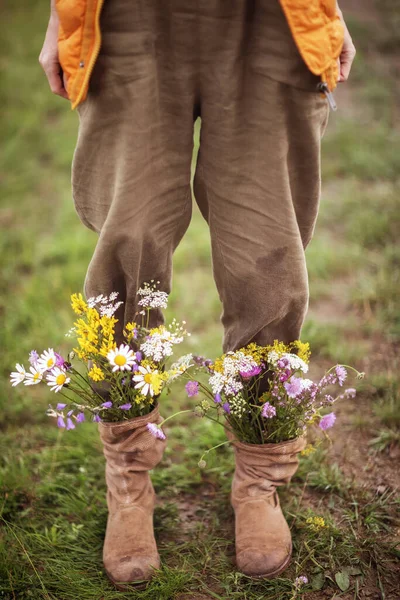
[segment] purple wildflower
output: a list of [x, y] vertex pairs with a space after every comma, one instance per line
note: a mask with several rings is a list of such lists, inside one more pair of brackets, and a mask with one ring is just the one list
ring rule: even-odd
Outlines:
[[330, 373], [323, 376], [318, 385], [319, 388], [322, 389], [330, 385], [333, 385], [337, 383], [337, 377], [334, 373]]
[[197, 395], [199, 391], [199, 383], [196, 381], [189, 381], [185, 386], [185, 387], [188, 397], [192, 397]]
[[146, 426], [148, 430], [154, 437], [163, 440], [167, 439], [164, 433], [161, 429], [160, 427], [153, 423], [148, 423]]
[[214, 402], [220, 404], [222, 400], [221, 395], [222, 394], [219, 393], [215, 394], [214, 398]]
[[59, 353], [55, 352], [56, 359], [55, 366], [62, 367], [64, 366], [65, 361], [64, 359]]
[[66, 427], [65, 422], [63, 416], [59, 415], [57, 418], [57, 426], [60, 428], [64, 428]]
[[137, 351], [135, 355], [136, 357], [137, 362], [140, 363], [142, 359], [143, 356], [141, 352], [139, 351]]
[[39, 358], [39, 355], [36, 350], [32, 350], [29, 354], [29, 361], [32, 366], [35, 366]]
[[292, 377], [291, 377], [290, 381], [284, 383], [284, 386], [289, 397], [291, 398], [295, 398], [301, 394], [303, 390], [303, 388], [302, 379], [294, 376]]
[[112, 403], [111, 401], [108, 401], [104, 402], [101, 406], [104, 408], [112, 408]]
[[287, 369], [282, 373], [280, 374], [279, 379], [280, 382], [284, 382], [288, 380], [291, 374], [291, 371]]
[[344, 391], [344, 395], [348, 397], [353, 398], [356, 396], [356, 389], [354, 388], [348, 388]]
[[324, 398], [325, 399], [325, 403], [328, 404], [332, 404], [334, 401], [334, 399], [332, 395], [328, 394], [326, 394]]
[[56, 407], [56, 410], [62, 410], [68, 405], [65, 403], [58, 403]]
[[263, 406], [262, 408], [261, 415], [265, 418], [271, 418], [275, 416], [276, 416], [276, 408], [273, 406], [267, 401]]
[[97, 414], [96, 413], [93, 417], [93, 422], [101, 422], [101, 419], [99, 415]]
[[300, 576], [295, 579], [294, 584], [296, 588], [299, 588], [304, 585], [308, 583], [308, 578], [305, 576]]
[[336, 414], [332, 412], [323, 416], [319, 422], [319, 426], [322, 430], [326, 431], [324, 430], [331, 428], [334, 424], [336, 420]]
[[281, 357], [277, 362], [277, 364], [278, 368], [282, 369], [288, 366], [289, 362], [287, 358], [285, 357]]
[[228, 414], [230, 414], [231, 410], [230, 411], [230, 406], [228, 402], [225, 402], [222, 406], [223, 410]]
[[76, 421], [77, 423], [81, 423], [85, 421], [85, 416], [83, 412], [79, 412], [76, 417]]
[[132, 406], [132, 404], [130, 403], [126, 403], [122, 405], [119, 408], [122, 410], [130, 410]]
[[193, 361], [196, 365], [203, 366], [204, 366], [205, 357], [204, 357], [200, 355], [193, 355]]
[[337, 365], [335, 370], [338, 380], [339, 385], [342, 386], [347, 376], [347, 370], [341, 365]]
[[75, 429], [75, 425], [70, 417], [68, 417], [67, 420], [66, 430], [70, 430]]
[[240, 375], [245, 379], [249, 379], [260, 374], [262, 369], [261, 368], [261, 367], [257, 365], [246, 371], [240, 371]]

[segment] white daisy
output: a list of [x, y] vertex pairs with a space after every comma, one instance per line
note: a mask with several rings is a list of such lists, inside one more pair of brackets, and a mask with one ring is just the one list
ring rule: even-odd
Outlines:
[[40, 356], [37, 362], [37, 367], [40, 371], [44, 371], [52, 369], [55, 365], [57, 360], [53, 349], [49, 347], [49, 349], [44, 351]]
[[16, 365], [16, 371], [15, 371], [10, 374], [10, 379], [13, 387], [24, 381], [26, 376], [26, 372], [24, 366], [18, 363]]
[[32, 366], [30, 368], [30, 373], [26, 373], [26, 376], [24, 382], [25, 385], [35, 385], [41, 382], [43, 378], [43, 372], [37, 368]]
[[112, 350], [107, 354], [107, 358], [113, 367], [112, 371], [114, 372], [118, 370], [122, 371], [125, 370], [131, 370], [132, 365], [135, 363], [135, 356], [133, 350], [127, 345], [121, 344], [119, 348]]
[[51, 386], [51, 391], [59, 392], [62, 388], [62, 387], [70, 382], [70, 378], [69, 378], [64, 370], [56, 366], [47, 376], [47, 384]]
[[153, 376], [158, 374], [158, 370], [150, 371], [152, 370], [148, 367], [139, 366], [138, 369], [141, 374], [134, 375], [133, 380], [138, 383], [135, 385], [135, 389], [140, 389], [141, 393], [145, 396], [149, 394], [150, 396], [154, 396], [154, 389], [152, 384], [153, 380]]

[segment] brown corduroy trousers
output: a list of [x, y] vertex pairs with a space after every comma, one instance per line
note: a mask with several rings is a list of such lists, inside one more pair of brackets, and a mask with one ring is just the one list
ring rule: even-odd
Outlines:
[[[190, 184], [194, 121], [201, 116], [200, 148], [194, 180], [194, 196], [210, 229], [214, 277], [223, 307], [224, 351], [236, 349], [252, 341], [265, 345], [277, 339], [287, 342], [298, 338], [308, 305], [308, 282], [304, 250], [311, 238], [318, 210], [320, 190], [320, 142], [328, 117], [328, 104], [317, 90], [318, 78], [311, 74], [298, 54], [278, 0], [106, 0], [101, 16], [102, 46], [92, 76], [87, 100], [78, 108], [80, 119], [79, 135], [73, 161], [72, 178], [75, 207], [82, 222], [100, 235], [83, 284], [86, 297], [117, 291], [124, 304], [118, 315], [121, 324], [133, 318], [137, 308], [137, 289], [146, 281], [159, 280], [161, 289], [170, 292], [173, 253], [190, 223], [192, 208]], [[161, 313], [153, 321], [162, 321]]]

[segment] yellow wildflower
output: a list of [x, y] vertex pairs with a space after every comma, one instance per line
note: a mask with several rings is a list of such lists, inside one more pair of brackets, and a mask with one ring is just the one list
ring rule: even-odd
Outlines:
[[110, 334], [114, 334], [115, 328], [115, 324], [119, 321], [115, 317], [111, 317], [104, 315], [100, 318], [100, 324], [102, 332], [104, 336], [109, 336]]
[[77, 294], [72, 294], [71, 297], [71, 306], [74, 312], [78, 315], [84, 314], [87, 310], [87, 305], [83, 298], [81, 293]]
[[286, 345], [278, 340], [274, 340], [273, 344], [269, 346], [268, 347], [268, 352], [275, 351], [279, 356], [283, 354], [290, 352], [290, 347]]
[[313, 444], [308, 444], [301, 452], [300, 454], [303, 456], [308, 456], [314, 453], [316, 450], [315, 446], [311, 445]]
[[308, 342], [303, 342], [299, 340], [295, 340], [291, 345], [292, 349], [296, 351], [297, 355], [305, 362], [308, 364], [311, 356], [310, 346]]
[[154, 392], [154, 396], [160, 394], [163, 387], [163, 384], [165, 380], [165, 375], [161, 373], [153, 373], [151, 377], [151, 384]]
[[316, 517], [311, 517], [307, 518], [306, 523], [308, 526], [309, 524], [310, 529], [314, 531], [319, 531], [324, 528], [326, 527], [326, 525], [325, 521], [322, 517], [314, 516]]
[[107, 339], [103, 339], [102, 344], [100, 348], [99, 353], [101, 356], [106, 357], [111, 350], [115, 350], [117, 346], [117, 345], [112, 334]]
[[105, 375], [103, 371], [95, 364], [94, 363], [92, 367], [88, 372], [88, 376], [94, 381], [101, 381], [105, 379]]

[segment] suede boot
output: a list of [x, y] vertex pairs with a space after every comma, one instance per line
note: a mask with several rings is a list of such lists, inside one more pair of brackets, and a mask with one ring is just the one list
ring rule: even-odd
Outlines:
[[153, 513], [155, 501], [155, 493], [148, 472], [160, 462], [166, 443], [165, 441], [154, 437], [147, 428], [148, 423], [159, 424], [162, 420], [157, 406], [151, 413], [145, 416], [115, 423], [99, 423], [100, 436], [103, 443], [106, 462], [107, 501], [109, 513], [103, 551], [103, 560], [106, 573], [114, 583], [136, 583], [151, 579], [153, 568], [159, 568], [160, 562], [153, 531]]
[[298, 454], [305, 446], [305, 438], [301, 437], [287, 442], [256, 445], [239, 442], [229, 433], [235, 451], [236, 465], [232, 486], [231, 500], [235, 513], [236, 561], [238, 570], [249, 576], [267, 578], [271, 578], [281, 573], [289, 565], [292, 549], [291, 533], [282, 512], [276, 487], [288, 483], [298, 468]]

